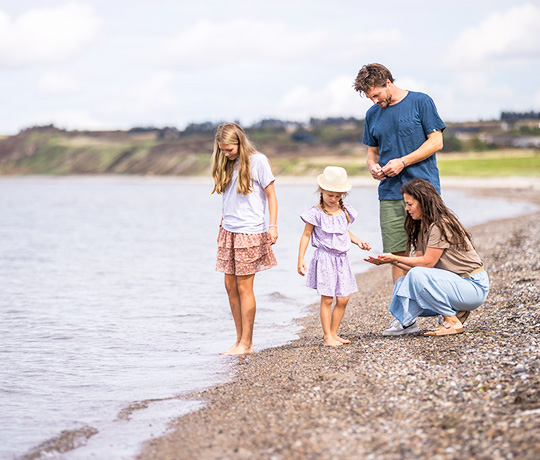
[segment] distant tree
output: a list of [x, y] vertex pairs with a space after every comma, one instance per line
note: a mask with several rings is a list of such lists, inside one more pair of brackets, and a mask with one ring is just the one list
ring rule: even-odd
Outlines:
[[34, 125], [34, 126], [22, 129], [21, 132], [28, 131], [65, 131], [65, 130], [58, 128], [53, 124], [50, 124], [46, 125]]
[[188, 124], [186, 128], [183, 130], [182, 134], [187, 135], [196, 134], [213, 135], [217, 128], [222, 122], [217, 123], [209, 122], [204, 122], [202, 123], [192, 123]]
[[540, 119], [540, 112], [528, 111], [530, 112], [513, 112], [507, 111], [509, 112], [502, 111], [500, 119], [502, 120], [509, 121], [527, 119]]
[[286, 122], [282, 120], [278, 119], [264, 119], [251, 125], [249, 129], [255, 129], [270, 130], [281, 131], [285, 130], [286, 126]]
[[353, 124], [358, 125], [363, 125], [363, 120], [358, 119], [354, 117], [328, 117], [323, 119], [315, 118], [310, 118], [309, 125], [312, 127], [319, 127], [327, 125], [337, 126]]
[[455, 134], [451, 133], [446, 133], [446, 131], [443, 135], [444, 140], [443, 144], [443, 148], [442, 152], [458, 152], [463, 151], [463, 143]]
[[128, 133], [133, 133], [137, 134], [144, 133], [153, 132], [158, 130], [159, 129], [154, 126], [150, 126], [146, 127], [134, 127], [129, 130]]
[[302, 142], [311, 143], [315, 142], [316, 139], [314, 135], [310, 132], [304, 128], [300, 128], [295, 131], [295, 132], [291, 134], [291, 139], [296, 142]]
[[471, 139], [471, 149], [478, 152], [490, 150], [497, 149], [497, 148], [496, 144], [488, 143], [477, 137], [475, 137]]
[[520, 135], [539, 136], [540, 134], [540, 127], [520, 126], [519, 129], [519, 133]]

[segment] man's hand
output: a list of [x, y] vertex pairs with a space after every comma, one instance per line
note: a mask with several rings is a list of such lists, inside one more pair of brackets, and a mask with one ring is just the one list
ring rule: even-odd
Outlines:
[[399, 159], [394, 159], [389, 161], [382, 169], [382, 173], [386, 176], [390, 177], [394, 177], [398, 175], [405, 167], [405, 163], [404, 165], [402, 158], [397, 158]]
[[374, 179], [381, 181], [385, 179], [386, 177], [380, 165], [381, 164], [375, 163], [369, 168], [371, 174]]

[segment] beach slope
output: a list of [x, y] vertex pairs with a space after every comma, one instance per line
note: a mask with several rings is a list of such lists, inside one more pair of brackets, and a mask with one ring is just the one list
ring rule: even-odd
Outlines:
[[[463, 335], [440, 337], [409, 336], [388, 338], [380, 335], [392, 320], [387, 308], [392, 291], [388, 267], [378, 267], [358, 276], [359, 292], [352, 297], [340, 332], [353, 343], [336, 349], [323, 347], [317, 311], [303, 320], [304, 329], [299, 339], [281, 347], [264, 350], [252, 356], [239, 359], [232, 382], [192, 395], [206, 406], [175, 420], [168, 435], [145, 442], [139, 460], [206, 459], [404, 459], [409, 458], [444, 459], [538, 459], [540, 455], [540, 219], [539, 213], [515, 219], [488, 223], [471, 229], [475, 244], [485, 263], [492, 282], [490, 294], [485, 304], [470, 315]], [[436, 324], [433, 318], [419, 319], [419, 327], [424, 330]], [[519, 198], [537, 199], [538, 191], [519, 193]]]

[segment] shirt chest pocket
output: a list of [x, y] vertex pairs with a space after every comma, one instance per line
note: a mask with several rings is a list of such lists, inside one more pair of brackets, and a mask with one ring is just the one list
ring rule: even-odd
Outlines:
[[409, 136], [418, 130], [422, 128], [420, 121], [417, 117], [413, 116], [404, 116], [399, 118], [398, 125], [398, 131], [400, 136], [404, 137]]

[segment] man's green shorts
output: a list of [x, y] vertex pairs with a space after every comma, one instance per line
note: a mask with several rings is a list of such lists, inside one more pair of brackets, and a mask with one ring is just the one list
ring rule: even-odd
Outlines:
[[380, 223], [383, 245], [383, 252], [388, 253], [393, 253], [406, 251], [407, 236], [404, 227], [404, 223], [406, 215], [404, 200], [380, 200]]

